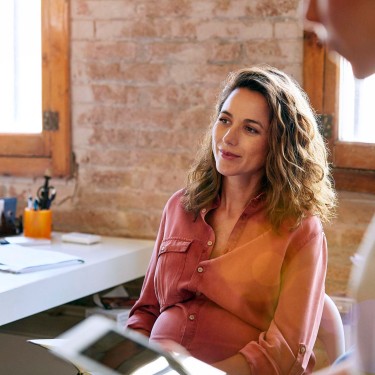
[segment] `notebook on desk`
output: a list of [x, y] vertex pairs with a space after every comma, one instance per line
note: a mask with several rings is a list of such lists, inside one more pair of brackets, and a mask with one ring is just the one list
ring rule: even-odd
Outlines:
[[51, 349], [52, 353], [72, 363], [83, 372], [91, 374], [112, 375], [200, 375], [225, 375], [225, 373], [195, 358], [175, 353], [166, 352], [158, 345], [150, 343], [146, 337], [134, 331], [121, 329], [110, 319], [100, 316], [91, 316], [59, 337], [59, 344]]
[[3, 239], [0, 243], [0, 271], [18, 274], [37, 271], [65, 266], [82, 263], [85, 261], [75, 256], [52, 250], [46, 250], [33, 247], [26, 247], [9, 243]]

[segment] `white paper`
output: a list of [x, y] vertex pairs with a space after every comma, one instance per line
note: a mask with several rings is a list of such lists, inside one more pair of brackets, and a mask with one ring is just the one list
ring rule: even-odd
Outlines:
[[15, 273], [22, 273], [31, 272], [44, 269], [60, 267], [62, 266], [83, 263], [84, 261], [80, 258], [52, 250], [45, 250], [12, 244], [8, 244], [4, 245], [0, 245], [0, 271]]
[[25, 246], [46, 245], [51, 244], [51, 239], [37, 238], [26, 237], [22, 235], [20, 236], [15, 236], [5, 237], [5, 240], [9, 242], [11, 244], [15, 244]]

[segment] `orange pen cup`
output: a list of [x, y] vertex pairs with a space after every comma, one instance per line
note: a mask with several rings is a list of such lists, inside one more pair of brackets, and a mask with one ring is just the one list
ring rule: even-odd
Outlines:
[[25, 208], [23, 220], [24, 236], [34, 238], [44, 238], [51, 239], [52, 223], [52, 210], [36, 210]]

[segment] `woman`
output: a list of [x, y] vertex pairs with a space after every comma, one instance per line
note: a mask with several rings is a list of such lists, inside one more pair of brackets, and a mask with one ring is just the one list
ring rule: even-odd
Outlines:
[[321, 223], [330, 218], [336, 200], [330, 181], [325, 147], [312, 111], [302, 91], [287, 75], [272, 67], [259, 66], [230, 74], [217, 103], [215, 116], [194, 166], [189, 174], [186, 187], [172, 196], [165, 206], [154, 251], [139, 299], [131, 311], [128, 326], [149, 336], [152, 341], [172, 340], [183, 346], [190, 354], [231, 374], [299, 374], [311, 372], [314, 362], [312, 351], [322, 314], [327, 256], [326, 242]]

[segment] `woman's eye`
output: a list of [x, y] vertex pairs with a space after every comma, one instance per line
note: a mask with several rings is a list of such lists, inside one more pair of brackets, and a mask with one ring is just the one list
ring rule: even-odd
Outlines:
[[247, 132], [257, 134], [258, 132], [258, 130], [251, 126], [245, 126], [245, 129]]
[[221, 117], [220, 119], [219, 117], [219, 122], [223, 123], [224, 124], [228, 124], [229, 122], [230, 121], [226, 118]]

